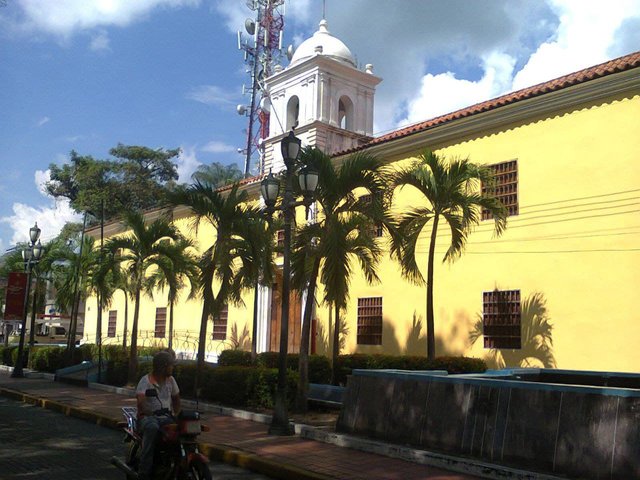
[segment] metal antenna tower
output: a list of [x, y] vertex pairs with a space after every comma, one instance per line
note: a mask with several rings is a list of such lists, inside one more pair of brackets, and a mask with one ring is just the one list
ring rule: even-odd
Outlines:
[[[270, 105], [268, 93], [264, 84], [264, 80], [273, 74], [276, 68], [280, 63], [282, 55], [282, 36], [283, 36], [285, 0], [247, 0], [247, 7], [255, 13], [255, 19], [248, 18], [245, 22], [245, 30], [250, 37], [245, 39], [241, 31], [238, 31], [238, 48], [244, 52], [244, 60], [251, 78], [250, 86], [243, 85], [243, 95], [248, 95], [250, 99], [249, 105], [237, 105], [237, 113], [248, 117], [247, 140], [245, 149], [238, 149], [239, 153], [245, 153], [244, 177], [249, 177], [252, 157], [257, 153], [258, 159], [259, 172], [263, 173], [264, 140], [269, 136], [269, 111]], [[286, 53], [290, 58], [293, 48], [289, 48]]]

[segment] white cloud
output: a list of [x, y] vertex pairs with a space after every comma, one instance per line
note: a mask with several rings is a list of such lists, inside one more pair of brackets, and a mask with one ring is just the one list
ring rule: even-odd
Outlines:
[[200, 85], [202, 86], [193, 87], [190, 92], [187, 93], [186, 98], [200, 102], [205, 104], [220, 107], [234, 105], [236, 104], [233, 100], [236, 96], [215, 85]]
[[197, 170], [198, 166], [202, 164], [197, 158], [195, 147], [181, 147], [181, 152], [177, 159], [177, 169], [179, 177], [179, 181], [184, 183], [189, 182], [192, 174]]
[[[605, 61], [611, 57], [609, 52], [615, 51], [617, 34], [629, 37], [629, 33], [621, 30], [627, 20], [640, 18], [640, 0], [621, 0], [604, 6], [598, 0], [547, 0], [549, 7], [558, 20], [551, 34], [527, 53], [519, 52], [505, 45], [497, 44], [480, 55], [481, 78], [471, 80], [458, 77], [457, 72], [423, 75], [419, 90], [414, 97], [407, 100], [407, 115], [396, 125], [421, 121], [507, 93], [549, 80]], [[456, 62], [457, 68], [464, 68], [464, 63]], [[616, 52], [621, 55], [630, 51]], [[551, 20], [542, 18], [543, 23]]]
[[60, 36], [67, 37], [79, 31], [100, 27], [113, 26], [125, 26], [149, 14], [152, 10], [160, 8], [178, 8], [186, 6], [196, 6], [200, 4], [200, 0], [59, 0], [52, 1], [31, 0], [23, 0], [15, 4], [21, 8], [23, 17], [19, 21], [21, 28], [30, 31], [42, 31]]
[[213, 153], [220, 153], [235, 152], [237, 148], [233, 146], [220, 141], [212, 141], [207, 143], [207, 144], [200, 148], [201, 151]]
[[97, 52], [106, 51], [111, 51], [110, 45], [110, 41], [108, 33], [104, 30], [100, 30], [99, 32], [92, 37], [90, 44], [90, 49]]
[[45, 116], [38, 120], [37, 125], [39, 127], [40, 127], [49, 122], [50, 120], [51, 119], [47, 116]]
[[510, 88], [515, 59], [508, 55], [495, 52], [487, 56], [483, 61], [484, 76], [480, 80], [475, 82], [456, 78], [452, 72], [435, 75], [429, 74], [423, 77], [421, 90], [418, 96], [408, 104], [408, 117], [404, 119], [399, 123], [414, 123], [478, 103], [488, 98], [492, 98]]
[[69, 222], [76, 222], [81, 221], [81, 216], [73, 211], [67, 199], [55, 199], [45, 194], [43, 184], [49, 177], [48, 171], [37, 170], [34, 175], [34, 181], [41, 194], [47, 198], [48, 204], [35, 207], [21, 203], [14, 203], [12, 209], [13, 214], [5, 217], [0, 217], [0, 223], [8, 224], [13, 231], [13, 235], [10, 242], [13, 244], [28, 241], [28, 232], [35, 222], [37, 222], [42, 231], [41, 241], [47, 241], [58, 235], [64, 225]]
[[543, 43], [531, 56], [525, 67], [516, 74], [513, 83], [514, 90], [540, 83], [605, 61], [610, 58], [608, 52], [613, 46], [617, 32], [625, 20], [632, 18], [640, 18], [640, 0], [621, 0], [607, 3], [606, 8], [600, 0], [583, 0], [579, 2], [568, 0], [548, 0], [560, 20], [560, 24], [556, 36], [552, 41]]

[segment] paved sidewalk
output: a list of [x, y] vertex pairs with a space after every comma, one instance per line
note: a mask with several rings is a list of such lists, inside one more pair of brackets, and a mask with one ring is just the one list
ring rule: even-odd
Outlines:
[[[456, 473], [427, 465], [344, 447], [352, 442], [356, 446], [358, 439], [326, 432], [326, 430], [296, 425], [296, 436], [286, 437], [271, 436], [267, 434], [268, 425], [245, 419], [213, 413], [214, 407], [208, 409], [206, 404], [200, 403], [204, 423], [212, 428], [200, 436], [203, 451], [212, 458], [253, 470], [278, 479], [313, 480], [417, 480], [421, 479], [460, 480], [483, 478], [508, 478], [535, 479], [549, 478], [526, 472], [511, 471], [493, 472], [491, 467], [452, 457], [434, 455], [436, 464], [450, 466], [455, 469], [475, 473]], [[13, 379], [6, 370], [0, 372], [0, 394], [32, 403], [109, 427], [114, 428], [122, 418], [121, 406], [135, 406], [135, 401], [128, 390], [110, 388], [104, 389], [79, 387], [45, 378], [31, 378]], [[397, 451], [403, 448], [364, 440], [364, 444], [369, 444], [369, 451]], [[343, 446], [307, 439], [314, 436], [328, 440]], [[183, 408], [189, 408], [188, 402], [183, 402]]]

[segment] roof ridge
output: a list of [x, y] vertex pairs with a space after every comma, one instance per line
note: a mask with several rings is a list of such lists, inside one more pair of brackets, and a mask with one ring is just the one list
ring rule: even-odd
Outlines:
[[523, 100], [566, 88], [615, 73], [640, 67], [640, 51], [637, 51], [543, 82], [517, 90], [444, 114], [424, 120], [399, 128], [375, 138], [363, 145], [336, 153], [332, 156], [339, 156], [365, 149], [371, 146], [387, 142], [391, 140], [404, 137], [424, 130], [430, 127], [456, 119], [480, 113]]

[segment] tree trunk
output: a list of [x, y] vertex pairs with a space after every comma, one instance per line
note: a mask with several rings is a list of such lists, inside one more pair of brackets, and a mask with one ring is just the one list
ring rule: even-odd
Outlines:
[[339, 315], [340, 309], [336, 301], [334, 305], [335, 311], [334, 332], [334, 336], [332, 358], [332, 385], [338, 385], [338, 364], [337, 366], [340, 349], [340, 344], [339, 340], [340, 332], [340, 320]]
[[131, 336], [131, 343], [129, 363], [128, 382], [129, 385], [135, 385], [137, 381], [137, 368], [138, 364], [137, 353], [137, 345], [138, 323], [139, 315], [140, 293], [140, 288], [137, 288], [135, 296], [134, 315]]
[[125, 298], [125, 313], [124, 311], [125, 316], [124, 321], [123, 342], [123, 349], [126, 350], [127, 346], [127, 339], [128, 317], [128, 296], [127, 292], [124, 292]]
[[205, 299], [202, 312], [199, 336], [197, 359], [196, 372], [194, 384], [194, 394], [197, 400], [199, 397], [199, 389], [200, 379], [204, 368], [205, 360], [206, 333], [209, 315], [208, 301]]
[[258, 301], [259, 281], [256, 281], [254, 291], [253, 319], [252, 329], [251, 352], [251, 360], [252, 364], [255, 364], [257, 357], [257, 329], [258, 313], [257, 315], [258, 307]]
[[173, 348], [173, 330], [174, 308], [174, 303], [172, 300], [170, 303], [169, 328], [169, 331], [168, 348], [172, 350]]
[[431, 360], [435, 359], [435, 343], [434, 320], [433, 288], [434, 268], [434, 260], [436, 240], [439, 216], [435, 213], [433, 222], [429, 250], [428, 261], [427, 284], [426, 326], [427, 334], [427, 358]]
[[301, 336], [299, 358], [299, 366], [298, 370], [299, 374], [298, 385], [296, 396], [296, 410], [303, 413], [307, 412], [308, 406], [308, 398], [309, 382], [308, 377], [309, 355], [310, 335], [312, 315], [315, 303], [315, 293], [320, 263], [319, 259], [315, 260], [309, 281], [305, 306]]

